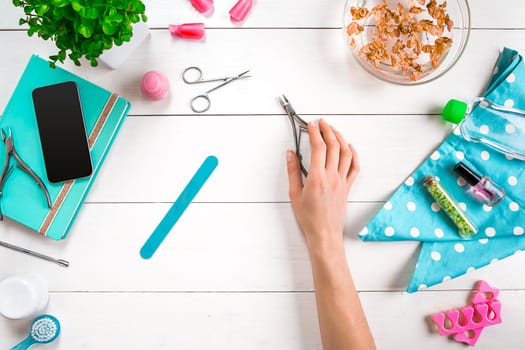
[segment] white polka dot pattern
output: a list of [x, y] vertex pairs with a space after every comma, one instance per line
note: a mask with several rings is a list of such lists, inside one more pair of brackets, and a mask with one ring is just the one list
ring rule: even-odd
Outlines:
[[464, 245], [460, 243], [456, 243], [454, 246], [454, 250], [458, 253], [462, 253], [466, 250], [465, 249]]
[[441, 259], [441, 255], [440, 253], [436, 251], [432, 251], [431, 255], [431, 259], [435, 261], [440, 261]]
[[419, 237], [420, 233], [419, 229], [416, 227], [412, 227], [410, 230], [410, 235], [415, 238]]

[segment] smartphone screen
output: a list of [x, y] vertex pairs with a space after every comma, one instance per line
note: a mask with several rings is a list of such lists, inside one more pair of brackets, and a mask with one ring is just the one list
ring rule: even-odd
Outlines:
[[48, 180], [55, 183], [89, 176], [92, 172], [92, 167], [85, 125], [77, 86], [75, 82], [66, 82], [58, 84], [33, 89], [33, 100]]

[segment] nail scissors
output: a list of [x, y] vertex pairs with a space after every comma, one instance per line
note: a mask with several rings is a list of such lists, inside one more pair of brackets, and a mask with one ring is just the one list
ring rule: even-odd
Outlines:
[[[218, 78], [212, 79], [203, 79], [203, 74], [201, 69], [195, 66], [192, 66], [185, 69], [182, 75], [183, 81], [187, 84], [195, 84], [211, 82], [220, 81], [224, 82], [211, 89], [201, 94], [194, 97], [190, 102], [191, 109], [196, 113], [202, 113], [207, 111], [211, 107], [211, 102], [208, 94], [234, 81], [239, 79], [243, 79], [251, 77], [246, 75], [249, 71], [248, 70], [239, 74], [235, 76]], [[200, 100], [205, 105], [201, 108], [198, 108], [198, 104], [196, 103]], [[191, 75], [197, 73], [196, 79], [192, 79], [188, 77], [189, 73]]]
[[300, 149], [301, 139], [301, 135], [303, 132], [308, 133], [307, 122], [298, 115], [297, 114], [294, 109], [285, 95], [281, 95], [279, 99], [282, 106], [286, 112], [289, 118], [292, 128], [295, 144], [295, 152], [299, 159], [300, 163], [301, 171], [305, 177], [308, 175], [308, 171], [306, 169], [303, 164], [303, 158]]
[[[32, 178], [42, 190], [45, 196], [48, 208], [51, 208], [51, 201], [49, 193], [45, 185], [38, 175], [23, 161], [17, 152], [14, 143], [12, 132], [10, 128], [6, 130], [2, 128], [0, 132], [3, 141], [5, 145], [5, 159], [1, 175], [0, 176], [0, 198], [2, 197], [4, 184], [14, 168], [19, 168]], [[14, 159], [16, 164], [9, 165], [12, 156]], [[0, 220], [3, 220], [3, 214], [0, 206]]]

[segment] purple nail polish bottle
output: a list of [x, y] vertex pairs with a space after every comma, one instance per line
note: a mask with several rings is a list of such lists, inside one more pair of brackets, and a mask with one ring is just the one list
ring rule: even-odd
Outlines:
[[500, 202], [505, 196], [505, 190], [489, 178], [485, 176], [481, 176], [461, 161], [454, 166], [454, 171], [466, 181], [470, 186], [468, 192], [470, 193], [481, 202], [489, 206], [494, 206]]

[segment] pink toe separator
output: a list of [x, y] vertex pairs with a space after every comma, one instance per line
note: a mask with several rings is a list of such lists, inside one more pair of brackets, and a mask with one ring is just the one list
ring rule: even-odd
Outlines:
[[431, 316], [438, 329], [440, 334], [445, 336], [454, 335], [454, 340], [466, 343], [471, 346], [475, 345], [484, 327], [501, 323], [501, 304], [497, 298], [499, 295], [499, 289], [490, 286], [486, 281], [479, 281], [476, 285], [475, 292], [469, 305], [459, 309], [454, 309], [443, 312], [436, 313]]
[[501, 323], [502, 321], [500, 316], [501, 308], [501, 303], [496, 300], [494, 301], [485, 303], [475, 304], [463, 307], [460, 309], [454, 309], [432, 315], [432, 319], [437, 326], [441, 335], [449, 335], [472, 330]]
[[497, 300], [499, 295], [499, 289], [490, 286], [486, 281], [481, 280], [476, 284], [475, 291], [476, 291], [472, 299], [473, 304], [483, 303], [488, 301]]
[[465, 343], [471, 346], [474, 346], [478, 340], [483, 330], [483, 328], [478, 328], [470, 331], [455, 334], [453, 338], [454, 338], [455, 341]]
[[253, 0], [239, 0], [232, 8], [229, 12], [230, 15], [232, 20], [237, 21], [243, 21], [246, 17], [252, 8], [253, 6]]

